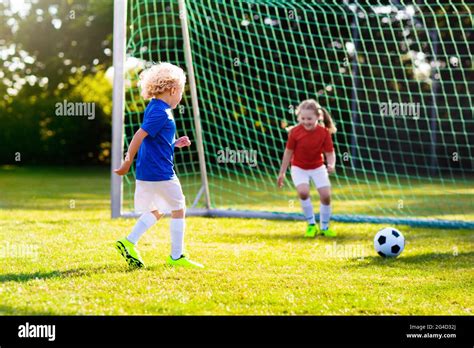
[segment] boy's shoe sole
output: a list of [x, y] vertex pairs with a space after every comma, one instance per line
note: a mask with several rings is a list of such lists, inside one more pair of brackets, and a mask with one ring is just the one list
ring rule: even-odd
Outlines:
[[140, 260], [132, 256], [122, 240], [118, 240], [115, 244], [115, 246], [118, 251], [125, 259], [130, 268], [141, 268], [145, 266], [143, 262]]

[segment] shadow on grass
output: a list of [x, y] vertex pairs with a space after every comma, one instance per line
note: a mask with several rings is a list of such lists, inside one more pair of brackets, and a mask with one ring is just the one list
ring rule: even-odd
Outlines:
[[389, 267], [399, 267], [404, 265], [409, 266], [413, 265], [424, 266], [434, 266], [442, 268], [457, 269], [462, 269], [467, 268], [472, 269], [472, 265], [474, 262], [474, 251], [462, 252], [455, 254], [453, 252], [435, 253], [429, 253], [414, 255], [401, 256], [397, 258], [382, 258], [379, 256], [369, 256], [364, 258], [364, 260], [369, 262], [358, 263], [354, 263], [350, 266], [359, 268], [364, 267], [380, 266]]
[[48, 272], [20, 273], [14, 273], [0, 274], [0, 283], [11, 282], [27, 282], [33, 280], [42, 279], [40, 280], [59, 278], [73, 278], [103, 273], [106, 274], [128, 271], [133, 271], [133, 269], [130, 269], [125, 265], [121, 266], [106, 266], [91, 268], [83, 268], [64, 270], [56, 270]]

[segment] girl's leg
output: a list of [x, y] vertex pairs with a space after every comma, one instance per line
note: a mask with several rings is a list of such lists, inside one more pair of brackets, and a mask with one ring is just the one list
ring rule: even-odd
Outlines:
[[127, 236], [127, 240], [136, 245], [143, 234], [159, 220], [163, 215], [163, 214], [156, 210], [144, 213], [140, 217], [134, 226], [130, 234]]
[[315, 224], [314, 210], [311, 201], [309, 191], [310, 193], [310, 188], [309, 184], [301, 184], [296, 187], [297, 189], [298, 195], [300, 199], [301, 206], [306, 220], [307, 220], [308, 224]]
[[320, 197], [320, 226], [322, 230], [325, 230], [329, 228], [329, 224], [331, 213], [330, 199], [331, 197], [331, 186], [327, 186], [325, 187], [318, 188], [318, 190]]
[[317, 230], [315, 223], [314, 210], [311, 201], [309, 191], [310, 193], [310, 176], [307, 170], [304, 170], [296, 166], [292, 166], [291, 171], [292, 179], [297, 191], [305, 218], [308, 223], [307, 229], [306, 230], [305, 237], [315, 237]]

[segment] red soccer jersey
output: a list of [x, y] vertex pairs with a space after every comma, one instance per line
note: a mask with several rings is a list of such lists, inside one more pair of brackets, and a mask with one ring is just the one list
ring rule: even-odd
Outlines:
[[292, 165], [305, 169], [316, 169], [324, 164], [323, 152], [332, 152], [334, 149], [330, 133], [326, 128], [318, 125], [311, 131], [306, 130], [303, 125], [298, 125], [290, 131], [286, 148], [294, 151], [291, 161]]

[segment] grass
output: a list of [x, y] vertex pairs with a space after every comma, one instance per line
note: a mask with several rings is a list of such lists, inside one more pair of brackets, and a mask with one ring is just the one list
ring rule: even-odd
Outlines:
[[[339, 174], [331, 175], [333, 204], [334, 211], [338, 214], [353, 214], [407, 218], [416, 218], [454, 220], [474, 220], [474, 177], [468, 178], [452, 178], [443, 182], [424, 178], [395, 178], [377, 177], [362, 177], [357, 180]], [[289, 173], [284, 189], [276, 188], [276, 177], [265, 176], [252, 178], [230, 174], [225, 178], [209, 174], [209, 183], [211, 194], [211, 200], [216, 207], [246, 210], [259, 210], [285, 212], [285, 213], [300, 212], [299, 202], [295, 197], [295, 192]], [[180, 177], [190, 204], [201, 187], [200, 177], [193, 174]], [[134, 184], [125, 185], [124, 196], [126, 201], [125, 208], [133, 211]]]
[[468, 230], [435, 230], [399, 226], [407, 241], [406, 249], [398, 259], [386, 260], [377, 256], [372, 246], [373, 235], [382, 225], [334, 223], [333, 228], [339, 232], [338, 238], [307, 240], [302, 237], [305, 226], [303, 222], [294, 222], [230, 219], [188, 218], [186, 241], [191, 257], [207, 266], [203, 271], [168, 268], [164, 261], [169, 251], [169, 219], [163, 220], [146, 233], [140, 243], [140, 250], [148, 266], [145, 270], [129, 271], [125, 263], [113, 248], [113, 242], [128, 233], [135, 221], [128, 219], [109, 219], [109, 170], [93, 168], [32, 168], [2, 167], [0, 171], [0, 267], [0, 313], [4, 315], [56, 315], [99, 314], [136, 315], [140, 314], [175, 315], [255, 315], [377, 315], [381, 314], [446, 315], [472, 315], [474, 305], [473, 266], [474, 262], [473, 233]]

